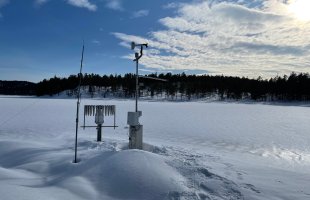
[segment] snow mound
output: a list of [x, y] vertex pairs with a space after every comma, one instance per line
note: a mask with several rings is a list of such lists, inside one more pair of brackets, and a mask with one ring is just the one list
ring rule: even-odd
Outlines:
[[[82, 150], [80, 155], [81, 161], [76, 164], [70, 162], [73, 156], [72, 151], [65, 147], [52, 148], [33, 143], [26, 143], [10, 141], [0, 141], [0, 179], [7, 179], [6, 183], [0, 181], [0, 194], [8, 189], [8, 194], [5, 199], [34, 199], [31, 197], [36, 197], [40, 199], [45, 196], [45, 192], [50, 199], [63, 199], [85, 199], [142, 199], [146, 200], [159, 199], [167, 199], [171, 193], [181, 193], [187, 191], [186, 180], [176, 169], [169, 165], [167, 160], [164, 156], [145, 151], [137, 150], [129, 150], [113, 151], [105, 146], [113, 145], [109, 143], [103, 144], [98, 144], [102, 149], [90, 150]], [[22, 197], [14, 195], [14, 190], [19, 192], [16, 194], [27, 194]], [[35, 189], [36, 196], [31, 196]]]
[[[180, 192], [185, 191], [185, 179], [173, 168], [167, 164], [164, 157], [149, 152], [137, 150], [126, 150], [124, 151], [115, 152], [109, 156], [99, 156], [102, 158], [95, 158], [101, 160], [99, 171], [97, 172], [99, 179], [101, 189], [109, 196], [115, 197], [121, 199], [125, 198], [142, 199], [162, 199], [166, 197], [169, 192]], [[94, 173], [93, 169], [91, 173]]]

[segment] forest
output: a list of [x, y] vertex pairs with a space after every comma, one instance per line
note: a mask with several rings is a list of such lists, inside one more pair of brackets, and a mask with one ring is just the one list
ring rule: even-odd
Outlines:
[[25, 81], [1, 81], [0, 79], [0, 94], [5, 95], [34, 95], [36, 94], [37, 84]]
[[[140, 88], [139, 97], [160, 98], [171, 100], [182, 100], [186, 101], [196, 99], [203, 99], [213, 97], [219, 100], [229, 99], [240, 100], [246, 99], [260, 101], [310, 101], [310, 77], [309, 73], [300, 73], [298, 74], [293, 72], [288, 77], [287, 75], [274, 77], [267, 80], [260, 77], [256, 79], [251, 79], [244, 77], [235, 77], [219, 75], [220, 76], [201, 75], [173, 74], [169, 73], [163, 74], [149, 74], [148, 77], [158, 78], [168, 80], [165, 82], [151, 79], [139, 78]], [[103, 97], [126, 98], [135, 98], [135, 75], [130, 73], [123, 75], [105, 75], [101, 76], [97, 74], [82, 74], [82, 84], [83, 88], [90, 96], [99, 95]], [[35, 94], [38, 96], [59, 94], [65, 90], [68, 96], [72, 96], [76, 95], [76, 90], [78, 85], [79, 75], [71, 75], [67, 78], [52, 77], [48, 80], [44, 80], [36, 84]]]

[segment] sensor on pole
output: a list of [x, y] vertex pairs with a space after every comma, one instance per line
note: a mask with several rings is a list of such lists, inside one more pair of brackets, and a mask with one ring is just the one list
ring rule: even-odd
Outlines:
[[[115, 129], [117, 127], [116, 124], [116, 106], [114, 105], [84, 105], [84, 123], [82, 127], [85, 129], [86, 128], [91, 128], [95, 127], [97, 130], [97, 141], [100, 142], [102, 141], [102, 128], [105, 127], [111, 127]], [[95, 123], [98, 125], [94, 126], [86, 126], [85, 124], [85, 120], [86, 116], [95, 116]], [[104, 121], [105, 116], [106, 117], [109, 116], [114, 117], [114, 124], [112, 125], [103, 125]]]
[[143, 44], [137, 44], [134, 42], [131, 43], [131, 48], [133, 51], [136, 47], [140, 47], [140, 53], [136, 52], [134, 61], [136, 62], [136, 82], [135, 103], [135, 112], [128, 112], [127, 123], [130, 126], [129, 131], [129, 148], [132, 149], [143, 149], [143, 127], [144, 126], [139, 123], [139, 119], [142, 115], [142, 111], [138, 111], [138, 106], [139, 86], [139, 79], [138, 68], [139, 60], [143, 55], [143, 47], [147, 48], [148, 44], [147, 43]]

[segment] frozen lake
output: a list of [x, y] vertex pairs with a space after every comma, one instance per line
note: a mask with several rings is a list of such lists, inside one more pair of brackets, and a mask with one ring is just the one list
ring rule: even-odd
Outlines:
[[[139, 109], [143, 111], [141, 122], [144, 126], [144, 136], [146, 142], [155, 142], [158, 144], [175, 145], [203, 150], [207, 146], [217, 146], [222, 148], [240, 150], [266, 150], [283, 149], [307, 154], [310, 150], [310, 107], [296, 106], [279, 106], [256, 104], [218, 103], [199, 103], [194, 102], [184, 103], [162, 102], [139, 102]], [[0, 128], [2, 136], [6, 135], [9, 137], [20, 137], [24, 139], [35, 137], [39, 139], [50, 139], [50, 137], [64, 137], [67, 139], [74, 136], [75, 130], [75, 122], [76, 100], [68, 99], [47, 99], [25, 98], [1, 98]], [[82, 123], [83, 117], [83, 104], [115, 104], [117, 109], [117, 124], [120, 127], [115, 130], [111, 129], [105, 129], [105, 137], [112, 138], [118, 138], [127, 140], [127, 111], [134, 111], [134, 101], [92, 100], [82, 100], [80, 116], [80, 124]], [[95, 129], [79, 130], [82, 137], [91, 137], [95, 138]], [[92, 118], [86, 122], [90, 125], [95, 125]], [[106, 124], [112, 123], [108, 118]]]
[[[144, 128], [144, 142], [167, 150], [165, 155], [171, 162], [175, 159], [188, 159], [187, 154], [198, 155], [203, 157], [193, 159], [190, 163], [199, 163], [200, 167], [207, 169], [218, 176], [233, 181], [240, 190], [240, 199], [305, 199], [310, 198], [309, 189], [310, 173], [310, 107], [289, 105], [273, 105], [234, 103], [170, 102], [150, 102], [144, 101], [139, 103], [139, 108], [143, 113], [140, 121]], [[63, 147], [72, 148], [74, 143], [76, 99], [56, 99], [20, 98], [0, 96], [0, 141], [4, 142], [9, 141], [34, 143], [48, 147]], [[116, 100], [101, 100], [83, 99], [81, 103], [80, 125], [82, 125], [83, 104], [116, 104], [118, 129], [104, 129], [103, 134], [104, 140], [125, 144], [128, 140], [127, 111], [134, 111], [134, 101]], [[79, 129], [79, 141], [84, 143], [89, 141], [93, 144], [96, 137], [96, 129]], [[207, 199], [209, 192], [202, 183], [205, 179], [195, 178], [200, 181], [194, 189], [198, 191], [197, 199]], [[224, 195], [219, 199], [228, 199], [229, 195], [226, 190], [228, 186], [219, 184], [223, 189], [219, 193]], [[83, 148], [80, 157], [89, 157], [87, 151]], [[91, 118], [86, 120], [88, 125], [94, 125], [93, 119]], [[105, 125], [113, 124], [111, 119], [106, 119]], [[194, 177], [182, 174], [189, 180]], [[0, 156], [0, 166], [4, 166], [3, 161]], [[0, 178], [1, 185], [5, 184]], [[215, 196], [208, 197], [215, 200]], [[67, 194], [62, 196], [70, 198]], [[180, 167], [171, 165], [177, 169]]]

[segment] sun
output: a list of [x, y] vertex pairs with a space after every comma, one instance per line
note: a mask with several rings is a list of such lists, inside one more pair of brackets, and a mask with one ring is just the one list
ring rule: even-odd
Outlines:
[[289, 6], [289, 10], [295, 15], [295, 17], [299, 19], [299, 20], [308, 21], [310, 20], [310, 0], [295, 0], [291, 2]]

